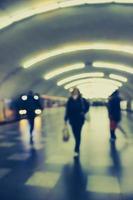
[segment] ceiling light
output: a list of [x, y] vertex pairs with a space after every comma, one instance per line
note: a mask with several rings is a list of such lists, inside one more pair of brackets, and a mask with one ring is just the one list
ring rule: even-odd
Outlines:
[[101, 68], [113, 69], [122, 71], [133, 74], [133, 68], [131, 67], [127, 67], [129, 66], [114, 63], [103, 62], [97, 61], [98, 62], [93, 62], [92, 66], [94, 67]]
[[47, 4], [45, 3], [46, 4], [42, 3], [44, 4], [40, 3], [42, 4], [37, 4], [34, 9], [35, 14], [39, 14], [51, 11], [58, 9], [59, 7], [58, 3], [56, 2], [57, 3], [51, 3]]
[[68, 82], [78, 79], [90, 77], [104, 77], [104, 73], [100, 72], [96, 72], [92, 73], [85, 73], [79, 74], [72, 76], [68, 77], [57, 82], [57, 85], [60, 86]]
[[67, 89], [71, 89], [69, 88], [77, 86], [80, 84], [89, 83], [97, 83], [95, 82], [101, 83], [105, 83], [105, 85], [108, 84], [114, 85], [120, 87], [122, 86], [122, 83], [118, 81], [108, 79], [102, 78], [92, 78], [88, 79], [83, 79], [75, 81], [72, 82], [64, 86], [66, 87], [63, 88]]
[[38, 3], [34, 5], [32, 4], [31, 3], [30, 8], [28, 4], [28, 8], [24, 9], [26, 10], [17, 9], [17, 13], [15, 13], [15, 11], [3, 17], [2, 15], [0, 18], [0, 29], [2, 29], [12, 24], [17, 21], [21, 21], [22, 20], [38, 14], [45, 13], [55, 10], [59, 9], [60, 8], [76, 6], [80, 5], [91, 4], [115, 3], [120, 4], [133, 4], [133, 0], [70, 0], [58, 1], [58, 0], [54, 3]]
[[38, 62], [44, 61], [50, 58], [61, 55], [65, 54], [79, 51], [94, 50], [102, 50], [109, 51], [120, 52], [124, 53], [133, 54], [133, 47], [131, 46], [121, 44], [109, 43], [84, 43], [86, 44], [81, 44], [66, 46], [62, 48], [52, 50], [52, 51], [45, 52], [35, 56], [34, 54], [34, 57], [29, 59], [25, 61], [22, 65], [24, 68], [28, 68], [34, 65], [40, 63]]
[[0, 29], [2, 29], [10, 25], [11, 23], [12, 25], [12, 21], [11, 16], [8, 16], [0, 14]]
[[[105, 85], [105, 83], [88, 83], [84, 84], [78, 85], [78, 87], [83, 97], [92, 99], [97, 98], [105, 98], [105, 99], [109, 97], [114, 91], [118, 89], [118, 87], [114, 85], [106, 84], [106, 88]], [[103, 89], [104, 87], [104, 91]]]
[[47, 4], [45, 3], [41, 4], [37, 4], [35, 7], [31, 5], [30, 7], [22, 9], [21, 8], [16, 10], [16, 9], [12, 11], [13, 12], [9, 14], [4, 16], [0, 14], [0, 29], [2, 29], [14, 23], [15, 22], [20, 21], [22, 20], [38, 14], [47, 12], [55, 10], [59, 8], [59, 6], [57, 2], [55, 3], [51, 3]]
[[34, 15], [34, 12], [32, 8], [22, 8], [24, 9], [14, 10], [14, 11], [12, 15], [11, 16], [13, 22], [21, 21], [22, 20], [30, 17]]
[[86, 0], [85, 2], [88, 4], [100, 4], [111, 3], [113, 1], [111, 0]]
[[86, 2], [82, 0], [66, 0], [68, 1], [64, 0], [64, 1], [60, 1], [59, 3], [59, 7], [63, 8], [64, 7], [70, 7], [75, 6], [82, 5]]
[[129, 4], [133, 4], [133, 0], [114, 0], [115, 3], [122, 3]]
[[78, 63], [73, 65], [60, 68], [59, 68], [48, 73], [44, 76], [44, 80], [45, 78], [47, 80], [59, 75], [66, 72], [74, 70], [81, 69], [85, 67], [85, 64], [83, 63]]
[[112, 79], [118, 80], [123, 82], [127, 82], [129, 80], [127, 78], [119, 75], [114, 74], [110, 74], [109, 77]]

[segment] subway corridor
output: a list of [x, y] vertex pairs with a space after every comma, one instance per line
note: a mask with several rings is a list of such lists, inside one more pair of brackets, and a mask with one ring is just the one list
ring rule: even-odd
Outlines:
[[30, 146], [29, 139], [29, 135], [28, 124], [26, 120], [22, 120], [18, 123], [6, 125], [0, 127], [0, 199], [4, 200], [10, 199], [25, 200], [102, 200], [106, 199], [113, 200], [132, 200], [133, 190], [133, 175], [132, 171], [133, 167], [133, 161], [132, 157], [133, 151], [132, 115], [123, 112], [123, 118], [120, 126], [121, 128], [117, 130], [117, 141], [112, 143], [109, 140], [109, 123], [106, 107], [91, 107], [89, 114], [89, 121], [85, 123], [82, 133], [82, 140], [80, 157], [74, 158], [73, 154], [74, 142], [72, 133], [69, 142], [62, 142], [62, 135], [64, 111], [64, 108], [54, 108], [45, 110], [42, 118], [36, 118], [36, 125], [34, 133], [34, 144]]

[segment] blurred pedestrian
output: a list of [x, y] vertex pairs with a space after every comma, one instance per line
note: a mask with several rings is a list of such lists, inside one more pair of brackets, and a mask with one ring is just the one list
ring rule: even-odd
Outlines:
[[70, 124], [72, 129], [73, 134], [75, 141], [75, 146], [74, 150], [75, 152], [75, 156], [78, 156], [80, 150], [81, 136], [82, 127], [83, 127], [85, 120], [85, 114], [88, 112], [89, 108], [89, 103], [86, 99], [82, 97], [80, 92], [78, 88], [74, 88], [72, 92], [71, 91], [71, 95], [67, 102], [66, 106], [66, 110], [64, 119], [65, 121], [65, 125], [67, 125], [67, 121], [69, 121]]
[[30, 126], [30, 142], [33, 143], [33, 132], [34, 128], [35, 118], [38, 114], [41, 114], [43, 107], [40, 96], [38, 96], [40, 95], [36, 93], [35, 95], [33, 92], [34, 91], [29, 91], [27, 97], [27, 101], [25, 101], [26, 104], [27, 118], [28, 121]]
[[108, 110], [110, 122], [110, 137], [111, 141], [117, 140], [116, 139], [116, 134], [115, 132], [119, 122], [120, 122], [121, 118], [121, 112], [120, 103], [121, 99], [119, 95], [119, 91], [117, 89], [116, 91], [112, 93], [113, 94], [109, 97], [108, 106]]

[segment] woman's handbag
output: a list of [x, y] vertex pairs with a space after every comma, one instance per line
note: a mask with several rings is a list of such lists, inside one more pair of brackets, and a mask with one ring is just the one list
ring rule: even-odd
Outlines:
[[85, 114], [85, 120], [88, 122], [90, 122], [90, 117], [89, 112], [86, 116]]
[[69, 130], [67, 125], [66, 124], [62, 131], [63, 135], [63, 141], [65, 142], [69, 141], [70, 135]]

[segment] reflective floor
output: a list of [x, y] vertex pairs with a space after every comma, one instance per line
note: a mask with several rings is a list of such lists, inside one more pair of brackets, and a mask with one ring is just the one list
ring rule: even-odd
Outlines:
[[72, 135], [69, 142], [65, 143], [62, 140], [63, 119], [64, 111], [62, 108], [58, 109], [56, 108], [45, 111], [42, 119], [36, 117], [36, 127], [34, 133], [34, 145], [29, 145], [29, 129], [27, 121], [23, 120], [18, 124], [12, 124], [0, 127], [0, 199], [3, 200], [13, 199], [20, 200], [105, 200], [133, 200], [133, 131], [132, 116], [125, 113], [123, 113], [123, 119], [119, 129], [117, 131], [117, 139], [116, 143], [109, 143], [109, 123], [106, 108], [98, 107], [100, 108], [91, 108], [89, 116], [89, 122], [85, 123], [82, 134], [81, 154], [79, 159], [73, 157], [73, 153], [74, 141]]

